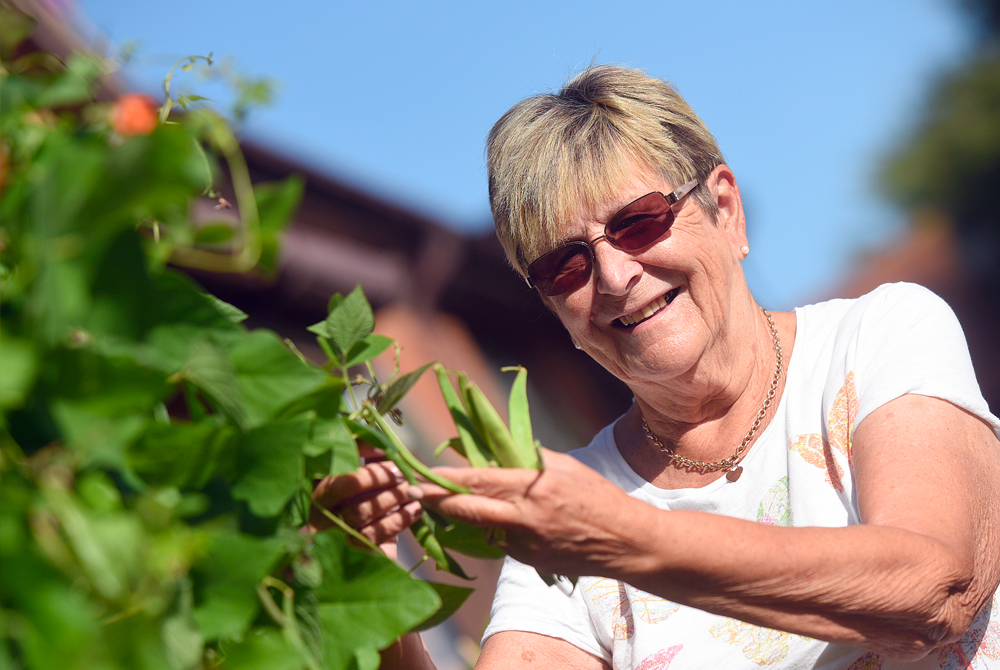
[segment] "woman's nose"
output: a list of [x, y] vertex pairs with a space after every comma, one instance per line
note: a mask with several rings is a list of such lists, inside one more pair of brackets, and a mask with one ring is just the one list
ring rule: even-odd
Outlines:
[[641, 265], [631, 253], [615, 248], [602, 237], [591, 243], [591, 247], [593, 255], [595, 280], [598, 292], [611, 295], [623, 295], [633, 288], [642, 275], [643, 269]]

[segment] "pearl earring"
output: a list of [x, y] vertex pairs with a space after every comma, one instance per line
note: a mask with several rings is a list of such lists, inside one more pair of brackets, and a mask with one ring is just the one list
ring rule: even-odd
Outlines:
[[749, 246], [745, 245], [740, 248], [741, 253], [745, 256], [744, 257], [748, 256], [749, 252], [750, 251]]
[[573, 340], [573, 344], [576, 349], [579, 350], [582, 348], [575, 340]]

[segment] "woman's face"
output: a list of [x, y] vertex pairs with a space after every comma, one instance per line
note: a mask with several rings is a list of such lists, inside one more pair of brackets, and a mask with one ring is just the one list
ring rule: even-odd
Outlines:
[[[578, 290], [544, 299], [565, 326], [575, 342], [605, 368], [634, 388], [646, 382], [661, 383], [671, 378], [683, 379], [685, 375], [711, 373], [714, 366], [726, 366], [740, 338], [728, 328], [735, 298], [749, 296], [740, 265], [742, 245], [746, 244], [745, 227], [738, 190], [730, 170], [720, 165], [704, 182], [721, 208], [717, 224], [688, 195], [674, 206], [675, 220], [667, 234], [656, 243], [636, 253], [620, 251], [602, 239], [594, 245], [595, 266], [589, 281]], [[634, 181], [613, 200], [591, 210], [577, 212], [564, 226], [564, 240], [592, 240], [603, 233], [605, 224], [622, 206], [652, 191], [668, 193], [679, 185], [666, 183], [649, 170], [636, 170]]]

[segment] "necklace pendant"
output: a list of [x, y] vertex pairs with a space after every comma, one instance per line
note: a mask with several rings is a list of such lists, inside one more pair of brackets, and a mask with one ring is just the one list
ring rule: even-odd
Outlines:
[[742, 466], [737, 466], [726, 473], [726, 479], [731, 482], [735, 482], [739, 479], [741, 475], [743, 470]]

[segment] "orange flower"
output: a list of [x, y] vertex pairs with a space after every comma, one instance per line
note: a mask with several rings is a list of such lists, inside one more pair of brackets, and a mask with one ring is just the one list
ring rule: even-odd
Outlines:
[[128, 93], [119, 97], [115, 103], [111, 120], [113, 129], [122, 136], [147, 135], [153, 131], [157, 124], [157, 105], [152, 98], [144, 94]]

